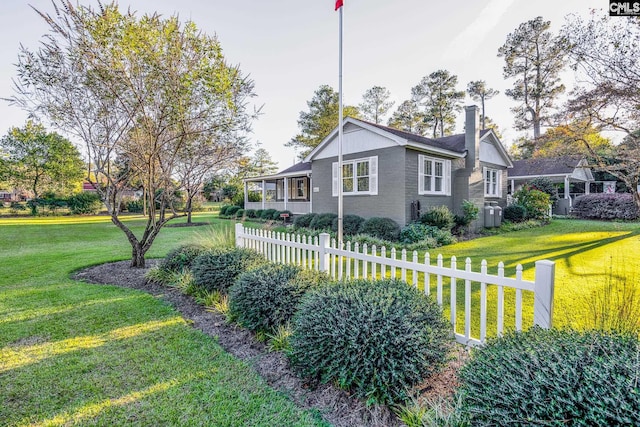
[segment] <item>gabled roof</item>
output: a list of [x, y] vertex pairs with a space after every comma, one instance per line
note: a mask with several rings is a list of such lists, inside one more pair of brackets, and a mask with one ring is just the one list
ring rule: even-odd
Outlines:
[[[453, 136], [462, 138], [462, 146], [459, 138], [446, 137], [434, 139], [378, 124], [372, 123], [364, 120], [347, 117], [344, 122], [344, 128], [351, 124], [378, 134], [387, 138], [400, 146], [409, 146], [416, 149], [430, 151], [439, 153], [445, 156], [462, 158], [466, 155], [466, 151], [464, 147], [464, 134]], [[309, 162], [332, 141], [338, 136], [338, 127], [336, 127], [327, 137], [305, 157], [305, 161]]]
[[508, 171], [509, 178], [522, 177], [551, 176], [570, 175], [574, 172], [576, 168], [581, 167], [583, 156], [564, 156], [552, 158], [536, 158], [513, 161], [514, 167]]
[[311, 171], [311, 163], [309, 162], [299, 162], [290, 167], [278, 172], [278, 175], [285, 174], [287, 174], [297, 172], [302, 172]]

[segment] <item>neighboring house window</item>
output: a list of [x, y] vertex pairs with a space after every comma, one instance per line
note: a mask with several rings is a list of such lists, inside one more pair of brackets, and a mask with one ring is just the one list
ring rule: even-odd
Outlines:
[[484, 168], [485, 186], [485, 197], [501, 197], [502, 191], [502, 187], [501, 183], [502, 179], [502, 171], [500, 170], [488, 168]]
[[419, 154], [418, 159], [419, 164], [418, 171], [418, 186], [419, 194], [424, 195], [451, 195], [451, 160], [430, 157]]
[[[343, 161], [342, 186], [343, 195], [377, 195], [377, 165], [378, 157], [374, 156], [353, 160]], [[337, 197], [339, 188], [338, 178], [338, 162], [332, 163], [332, 176], [333, 180], [332, 195]]]
[[[298, 178], [287, 178], [287, 200], [308, 200], [308, 185], [307, 187], [308, 178], [304, 177]], [[284, 183], [284, 179], [278, 179], [277, 182], [277, 201], [284, 201], [285, 190]]]

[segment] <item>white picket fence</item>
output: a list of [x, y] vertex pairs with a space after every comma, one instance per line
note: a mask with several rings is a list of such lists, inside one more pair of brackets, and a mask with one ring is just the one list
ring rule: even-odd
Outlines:
[[[483, 260], [480, 267], [480, 272], [472, 271], [471, 259], [466, 258], [463, 269], [458, 269], [456, 256], [451, 258], [449, 267], [445, 267], [442, 255], [438, 255], [434, 265], [428, 252], [420, 260], [417, 251], [410, 253], [372, 246], [347, 243], [338, 248], [336, 242], [326, 233], [314, 238], [286, 233], [275, 233], [267, 230], [246, 228], [238, 222], [235, 229], [236, 246], [254, 249], [273, 262], [299, 265], [304, 268], [327, 272], [333, 279], [342, 280], [389, 277], [403, 280], [429, 294], [434, 283], [437, 302], [442, 306], [447, 293], [449, 301], [448, 307], [457, 342], [471, 346], [482, 345], [487, 337], [487, 323], [489, 309], [495, 309], [496, 335], [502, 334], [505, 329], [505, 310], [513, 309], [513, 329], [523, 330], [523, 311], [525, 307], [531, 308], [529, 304], [523, 304], [523, 291], [533, 292], [533, 324], [545, 328], [552, 327], [555, 264], [552, 260], [535, 261], [535, 281], [523, 280], [523, 267], [517, 264], [515, 277], [504, 277], [504, 263], [498, 263], [497, 275], [488, 274], [487, 262]], [[464, 288], [464, 316], [458, 316], [458, 280], [462, 281]], [[473, 337], [471, 332], [472, 316], [479, 316], [479, 336]], [[495, 286], [495, 307], [487, 307], [487, 295]], [[479, 309], [472, 307], [474, 289], [479, 295], [475, 302]], [[512, 297], [506, 298], [506, 293], [512, 293]], [[514, 307], [504, 307], [510, 303]]]

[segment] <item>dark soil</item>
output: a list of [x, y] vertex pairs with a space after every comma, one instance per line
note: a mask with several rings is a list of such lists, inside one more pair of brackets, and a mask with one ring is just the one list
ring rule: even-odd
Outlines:
[[[394, 427], [403, 425], [387, 407], [381, 406], [368, 407], [346, 392], [329, 385], [322, 385], [311, 387], [293, 373], [285, 356], [278, 352], [270, 352], [265, 344], [258, 342], [250, 332], [226, 322], [224, 316], [207, 311], [191, 297], [183, 294], [179, 291], [147, 280], [145, 275], [149, 268], [157, 264], [157, 260], [147, 260], [147, 267], [143, 269], [130, 268], [129, 261], [124, 261], [93, 266], [75, 274], [72, 278], [96, 284], [110, 284], [145, 291], [167, 302], [178, 311], [193, 327], [218, 340], [221, 346], [228, 352], [252, 366], [269, 385], [291, 397], [300, 408], [319, 410], [325, 420], [337, 427]], [[460, 348], [456, 352], [448, 366], [440, 373], [433, 376], [423, 384], [417, 387], [416, 391], [421, 394], [420, 399], [451, 396], [456, 384], [456, 372], [466, 357], [466, 350]]]

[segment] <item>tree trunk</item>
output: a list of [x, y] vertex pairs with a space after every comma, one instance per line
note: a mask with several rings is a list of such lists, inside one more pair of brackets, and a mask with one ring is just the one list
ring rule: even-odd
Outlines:
[[187, 224], [191, 224], [192, 222], [192, 197], [188, 195], [187, 196], [186, 206], [185, 209], [187, 213]]
[[145, 255], [146, 251], [138, 244], [132, 244], [132, 255], [130, 267], [133, 268], [145, 268]]

